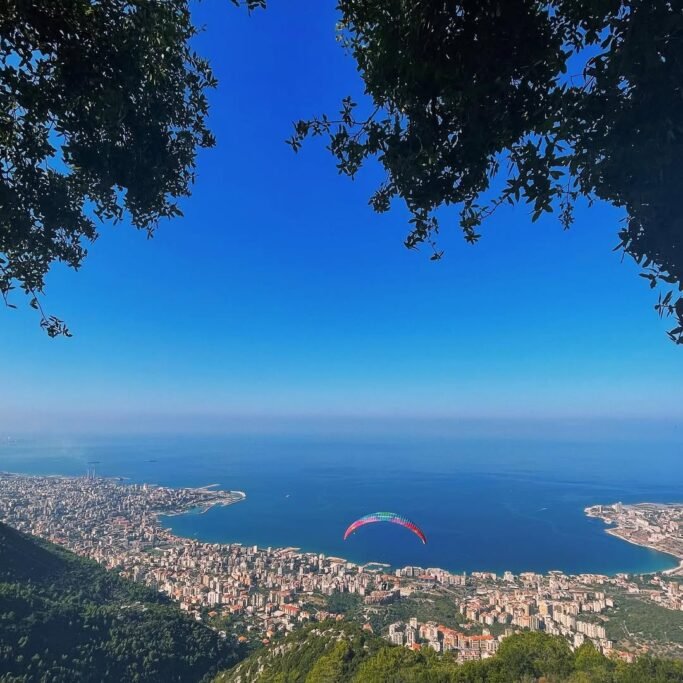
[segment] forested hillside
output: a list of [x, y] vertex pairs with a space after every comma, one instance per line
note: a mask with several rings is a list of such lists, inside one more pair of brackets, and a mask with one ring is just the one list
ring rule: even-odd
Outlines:
[[267, 650], [257, 652], [230, 671], [225, 672], [216, 679], [216, 683], [539, 683], [669, 683], [683, 681], [683, 662], [644, 658], [631, 665], [608, 659], [595, 650], [592, 645], [585, 645], [572, 652], [564, 639], [539, 633], [525, 633], [512, 636], [504, 640], [498, 653], [494, 658], [458, 665], [450, 655], [440, 656], [428, 648], [417, 652], [401, 647], [395, 647], [351, 624], [330, 623], [308, 628], [294, 633]]
[[488, 660], [458, 665], [449, 655], [441, 656], [427, 649], [417, 652], [391, 645], [351, 623], [327, 623], [308, 626], [237, 664], [240, 653], [232, 641], [223, 641], [212, 630], [192, 620], [156, 592], [123, 580], [95, 564], [48, 543], [41, 542], [0, 524], [0, 682], [143, 681], [208, 681], [221, 670], [216, 683], [529, 683], [683, 683], [683, 663], [646, 657], [631, 665], [609, 660], [587, 645], [572, 653], [565, 640], [536, 633], [518, 634], [503, 641], [498, 655]]
[[238, 660], [238, 652], [234, 644], [223, 641], [215, 632], [183, 614], [177, 607], [154, 591], [126, 581], [100, 567], [69, 552], [20, 533], [0, 523], [0, 679], [1, 683], [39, 681], [59, 682], [88, 681], [192, 681], [209, 680], [219, 670], [234, 665]]

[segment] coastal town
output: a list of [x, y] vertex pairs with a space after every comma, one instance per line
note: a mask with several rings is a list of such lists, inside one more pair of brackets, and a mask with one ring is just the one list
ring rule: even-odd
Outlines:
[[[624, 596], [635, 596], [668, 610], [683, 611], [683, 597], [676, 577], [659, 573], [647, 579], [625, 575], [508, 573], [474, 572], [465, 576], [437, 568], [407, 567], [391, 570], [383, 564], [360, 565], [341, 558], [289, 548], [266, 548], [235, 543], [216, 544], [180, 537], [163, 527], [162, 516], [192, 512], [198, 515], [216, 505], [233, 505], [246, 499], [244, 492], [219, 490], [214, 486], [199, 488], [171, 488], [96, 477], [27, 476], [0, 472], [0, 520], [22, 531], [64, 546], [130, 579], [165, 593], [196, 619], [208, 623], [226, 637], [267, 644], [278, 634], [289, 632], [308, 621], [354, 618], [370, 630], [379, 631], [392, 643], [415, 649], [426, 647], [442, 652], [452, 651], [460, 661], [489, 657], [496, 652], [502, 639], [518, 630], [537, 630], [565, 637], [574, 648], [589, 640], [602, 652], [627, 659], [658, 646], [647, 634], [633, 635], [626, 626], [615, 629], [614, 613]], [[683, 557], [683, 506], [623, 505], [589, 507], [585, 513], [617, 525], [609, 532], [635, 543]], [[667, 653], [683, 656], [683, 644], [666, 642]], [[447, 624], [438, 618], [438, 607], [455, 616]], [[339, 608], [345, 598], [352, 609]], [[630, 638], [621, 637], [623, 628]]]
[[666, 504], [644, 503], [627, 505], [618, 502], [611, 505], [597, 505], [586, 508], [585, 512], [587, 516], [601, 519], [611, 527], [607, 529], [608, 533], [628, 542], [668, 554], [678, 559], [679, 566], [666, 572], [671, 575], [679, 575], [683, 573], [683, 504]]

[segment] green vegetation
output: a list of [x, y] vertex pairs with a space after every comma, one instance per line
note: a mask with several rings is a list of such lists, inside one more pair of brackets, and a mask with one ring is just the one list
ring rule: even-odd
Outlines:
[[[352, 680], [361, 662], [379, 652], [385, 645], [384, 641], [363, 631], [355, 624], [348, 622], [328, 622], [306, 627], [273, 644], [269, 649], [258, 651], [244, 661], [244, 665], [222, 674], [216, 679], [216, 683], [223, 683], [260, 681], [264, 683], [281, 683], [298, 681], [309, 683], [322, 683], [326, 681]], [[266, 667], [263, 673], [257, 674], [262, 665]]]
[[401, 647], [395, 647], [349, 623], [339, 624], [326, 623], [304, 629], [276, 643], [268, 650], [257, 652], [233, 669], [218, 676], [215, 683], [541, 683], [671, 683], [683, 681], [683, 663], [646, 657], [631, 665], [607, 659], [587, 643], [573, 653], [564, 639], [539, 633], [517, 634], [504, 640], [497, 655], [490, 659], [458, 665], [450, 655], [441, 656], [428, 648], [417, 652]]
[[614, 597], [615, 607], [610, 613], [610, 620], [605, 624], [608, 637], [616, 641], [630, 641], [634, 635], [641, 641], [656, 641], [664, 647], [671, 644], [683, 645], [683, 612], [667, 609], [647, 600], [641, 598], [619, 595]]
[[353, 178], [368, 160], [378, 160], [384, 175], [370, 202], [376, 212], [387, 212], [400, 201], [411, 212], [406, 247], [426, 246], [434, 259], [440, 259], [439, 222], [450, 223], [448, 207], [457, 207], [460, 227], [468, 244], [479, 240], [482, 225], [501, 205], [527, 203], [532, 220], [555, 210], [564, 229], [571, 227], [576, 201], [600, 199], [622, 209], [626, 217], [618, 232], [618, 246], [646, 270], [641, 274], [654, 286], [674, 287], [659, 299], [658, 312], [675, 316], [677, 324], [669, 333], [677, 343], [683, 343], [683, 216], [678, 208], [679, 162], [683, 148], [683, 121], [680, 110], [680, 84], [683, 79], [680, 37], [683, 26], [680, 4], [666, 0], [635, 2], [616, 0], [463, 0], [443, 3], [429, 0], [338, 0], [341, 43], [356, 62], [369, 101], [358, 108], [349, 96], [343, 99], [338, 113], [297, 122], [290, 144], [297, 151], [307, 136], [324, 136], [340, 172]]
[[156, 592], [124, 580], [96, 564], [50, 544], [35, 540], [0, 523], [0, 683], [99, 681], [199, 681], [238, 661], [238, 647], [221, 639], [215, 632], [190, 618]]
[[[368, 620], [376, 633], [380, 633], [388, 624], [398, 621], [407, 621], [412, 617], [416, 617], [419, 622], [435, 621], [448, 627], [464, 629], [460, 626], [467, 620], [456, 608], [452, 596], [436, 593], [416, 593], [395, 603], [372, 610], [368, 615]], [[481, 632], [480, 625], [475, 631]]]
[[342, 614], [357, 614], [363, 603], [362, 599], [359, 595], [351, 593], [335, 593], [326, 597], [326, 609], [333, 613]]
[[[627, 217], [618, 232], [619, 246], [637, 261], [651, 286], [672, 287], [658, 299], [657, 310], [676, 319], [670, 337], [683, 344], [683, 219], [677, 203], [683, 142], [679, 89], [683, 74], [680, 41], [683, 17], [677, 4], [666, 0], [639, 2], [570, 0], [502, 2], [407, 0], [338, 0], [340, 42], [355, 60], [369, 100], [361, 116], [350, 96], [343, 99], [340, 114], [298, 121], [290, 143], [296, 151], [308, 135], [326, 136], [340, 171], [353, 177], [370, 158], [380, 162], [385, 177], [369, 202], [380, 213], [402, 200], [411, 215], [407, 246], [429, 245], [434, 259], [442, 257], [437, 242], [442, 208], [458, 207], [459, 224], [468, 243], [478, 241], [482, 223], [502, 205], [527, 202], [533, 219], [555, 210], [565, 228], [571, 226], [576, 201], [601, 199], [623, 210]], [[151, 234], [160, 220], [180, 215], [179, 201], [190, 193], [198, 151], [215, 143], [207, 125], [207, 91], [217, 84], [208, 63], [191, 46], [199, 29], [192, 23], [190, 0], [32, 0], [5, 0], [0, 15], [0, 150], [4, 161], [0, 189], [0, 295], [6, 298], [16, 288], [24, 290], [50, 336], [69, 333], [60, 319], [42, 312], [40, 297], [49, 267], [57, 261], [78, 269], [102, 221], [128, 221]], [[266, 0], [230, 0], [249, 9], [266, 6]]]
[[[464, 629], [462, 625], [467, 619], [457, 611], [452, 596], [439, 591], [417, 592], [396, 602], [385, 605], [365, 606], [360, 596], [347, 593], [342, 594], [338, 593], [325, 597], [324, 609], [337, 614], [344, 614], [348, 619], [361, 623], [369, 622], [375, 633], [379, 634], [390, 624], [397, 621], [406, 621], [415, 616], [420, 622], [435, 621], [448, 627]], [[306, 606], [315, 612], [322, 607], [312, 602]], [[482, 626], [477, 624], [471, 632], [481, 632]], [[500, 627], [501, 633], [505, 627]]]
[[[59, 261], [77, 270], [86, 255], [86, 245], [96, 239], [100, 222], [128, 219], [133, 226], [151, 234], [160, 220], [181, 215], [178, 201], [191, 193], [198, 150], [215, 145], [206, 123], [208, 111], [207, 91], [217, 84], [207, 62], [195, 53], [191, 43], [199, 30], [192, 24], [188, 0], [31, 0], [4, 0], [0, 5], [0, 155], [3, 161], [0, 182], [0, 295], [5, 298], [16, 287], [28, 294], [30, 305], [40, 312], [42, 325], [51, 336], [69, 332], [60, 319], [43, 313], [39, 300], [50, 265]], [[265, 0], [231, 0], [234, 5], [262, 6]]]

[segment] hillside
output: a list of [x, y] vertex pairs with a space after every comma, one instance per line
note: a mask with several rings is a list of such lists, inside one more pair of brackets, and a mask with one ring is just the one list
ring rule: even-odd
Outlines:
[[198, 681], [211, 678], [217, 671], [238, 662], [238, 654], [234, 645], [224, 642], [213, 631], [189, 618], [171, 603], [156, 592], [122, 579], [91, 561], [82, 559], [70, 552], [20, 533], [0, 522], [0, 683], [39, 681], [47, 682], [100, 681]]
[[573, 653], [563, 639], [538, 633], [525, 633], [512, 636], [504, 640], [498, 654], [491, 659], [459, 665], [448, 655], [441, 656], [428, 649], [417, 652], [401, 647], [395, 647], [349, 623], [326, 623], [302, 629], [273, 644], [269, 649], [257, 651], [234, 668], [219, 675], [214, 683], [535, 683], [671, 683], [683, 681], [683, 663], [667, 660], [644, 658], [631, 665], [609, 660], [589, 645], [584, 645]]
[[125, 580], [65, 550], [29, 537], [0, 523], [0, 683], [96, 681], [207, 681], [223, 670], [215, 679], [217, 683], [504, 683], [543, 681], [560, 683], [683, 683], [683, 663], [645, 657], [632, 666], [608, 660], [587, 645], [572, 653], [564, 640], [537, 633], [518, 634], [503, 641], [498, 656], [488, 660], [459, 665], [449, 656], [440, 656], [429, 650], [417, 652], [391, 645], [350, 622], [317, 624], [306, 627], [257, 652], [236, 666], [240, 653], [211, 630], [189, 618], [158, 593]]

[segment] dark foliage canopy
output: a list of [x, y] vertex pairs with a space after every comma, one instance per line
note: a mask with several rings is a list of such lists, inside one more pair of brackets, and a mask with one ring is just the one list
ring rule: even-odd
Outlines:
[[216, 679], [216, 683], [317, 683], [321, 681], [333, 681], [337, 683], [628, 683], [673, 683], [683, 681], [683, 666], [682, 662], [645, 657], [630, 665], [607, 658], [587, 642], [572, 652], [565, 639], [538, 632], [521, 633], [510, 636], [503, 641], [497, 654], [489, 659], [458, 664], [452, 654], [438, 655], [427, 646], [416, 652], [404, 647], [390, 645], [378, 636], [367, 633], [355, 624], [344, 622], [318, 624], [297, 631], [266, 649], [257, 650], [232, 670], [224, 673]]
[[[41, 324], [51, 336], [69, 332], [61, 320], [43, 313], [39, 298], [49, 267], [56, 261], [78, 269], [86, 255], [86, 245], [97, 237], [99, 220], [121, 221], [126, 215], [134, 227], [152, 233], [159, 220], [180, 215], [178, 200], [187, 195], [194, 178], [197, 149], [215, 144], [205, 122], [208, 111], [206, 91], [216, 84], [207, 62], [193, 51], [189, 43], [198, 30], [191, 23], [188, 0], [0, 0], [0, 293], [7, 303], [11, 289], [22, 288], [41, 315]], [[262, 6], [265, 0], [231, 0], [234, 5]]]
[[235, 642], [222, 640], [215, 632], [182, 613], [178, 607], [156, 592], [124, 580], [91, 561], [82, 559], [67, 551], [24, 535], [0, 523], [0, 683], [98, 681], [157, 681], [161, 682], [209, 680], [217, 669], [234, 664], [243, 655]]
[[309, 134], [326, 136], [340, 172], [352, 177], [369, 158], [379, 159], [387, 177], [369, 201], [376, 212], [388, 211], [393, 199], [403, 199], [412, 216], [406, 246], [431, 245], [434, 259], [440, 258], [438, 208], [456, 204], [465, 239], [472, 244], [479, 239], [481, 223], [503, 203], [529, 202], [534, 220], [546, 212], [556, 211], [565, 229], [573, 223], [573, 207], [579, 197], [604, 200], [624, 209], [626, 217], [618, 233], [618, 247], [638, 261], [653, 288], [662, 283], [675, 286], [660, 297], [656, 310], [677, 320], [669, 336], [683, 344], [683, 299], [677, 292], [683, 287], [683, 217], [677, 198], [683, 185], [680, 161], [683, 155], [683, 1], [677, 0], [339, 0], [341, 41], [355, 60], [374, 109], [367, 118], [356, 116], [356, 103], [345, 97], [339, 116], [299, 121], [290, 142], [296, 152]]
[[[572, 225], [574, 204], [580, 197], [605, 200], [625, 210], [618, 246], [645, 268], [642, 274], [654, 288], [663, 283], [674, 288], [661, 294], [656, 310], [677, 320], [669, 335], [683, 344], [682, 254], [683, 218], [676, 201], [681, 178], [678, 162], [683, 150], [683, 0], [338, 0], [341, 40], [356, 61], [374, 110], [367, 117], [356, 117], [356, 103], [344, 98], [339, 118], [322, 117], [298, 122], [290, 144], [297, 150], [307, 135], [326, 135], [341, 172], [353, 176], [370, 157], [381, 161], [387, 178], [370, 199], [374, 210], [387, 211], [394, 199], [403, 199], [412, 215], [407, 247], [429, 244], [438, 260], [439, 208], [456, 205], [466, 241], [477, 242], [483, 221], [502, 204], [527, 201], [535, 218], [556, 210], [564, 227]], [[24, 290], [50, 336], [69, 332], [60, 319], [43, 313], [40, 300], [47, 272], [55, 261], [78, 269], [102, 221], [128, 220], [151, 235], [160, 220], [180, 215], [179, 200], [190, 192], [198, 149], [215, 144], [207, 125], [207, 90], [216, 85], [208, 63], [191, 49], [196, 32], [185, 0], [0, 0], [0, 293], [10, 305], [12, 289]], [[265, 6], [265, 0], [228, 0], [251, 9]]]

